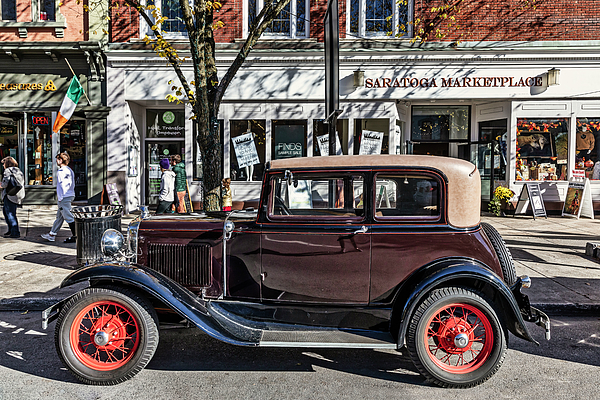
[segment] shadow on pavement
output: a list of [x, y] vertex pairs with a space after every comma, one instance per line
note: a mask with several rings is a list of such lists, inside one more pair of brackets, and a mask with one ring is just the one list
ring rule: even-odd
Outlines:
[[6, 260], [20, 261], [55, 267], [66, 269], [74, 269], [77, 265], [75, 256], [62, 253], [57, 253], [52, 251], [42, 250], [38, 250], [34, 251], [27, 251], [8, 254], [3, 258]]

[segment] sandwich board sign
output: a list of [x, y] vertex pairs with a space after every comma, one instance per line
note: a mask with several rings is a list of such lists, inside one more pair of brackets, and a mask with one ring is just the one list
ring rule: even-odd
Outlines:
[[534, 220], [537, 217], [543, 217], [547, 218], [547, 214], [545, 208], [540, 188], [538, 182], [525, 182], [522, 188], [515, 211], [514, 215], [526, 213], [528, 208], [531, 208]]
[[569, 183], [562, 212], [562, 216], [573, 217], [578, 219], [582, 216], [594, 219], [594, 215], [591, 191], [589, 179], [585, 178], [583, 181], [579, 180], [575, 180], [569, 181]]

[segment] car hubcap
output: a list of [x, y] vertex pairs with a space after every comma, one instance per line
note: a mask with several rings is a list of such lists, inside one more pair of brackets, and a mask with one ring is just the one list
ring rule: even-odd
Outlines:
[[70, 330], [70, 343], [75, 356], [86, 366], [95, 370], [107, 371], [116, 369], [127, 363], [134, 355], [140, 343], [140, 331], [139, 324], [133, 313], [127, 307], [112, 301], [100, 301], [91, 304], [78, 313], [74, 320]]
[[428, 322], [425, 334], [425, 342], [430, 359], [439, 367], [446, 371], [461, 374], [472, 372], [481, 366], [490, 356], [493, 346], [493, 332], [491, 324], [487, 316], [478, 308], [469, 304], [452, 304], [442, 307], [435, 312]]

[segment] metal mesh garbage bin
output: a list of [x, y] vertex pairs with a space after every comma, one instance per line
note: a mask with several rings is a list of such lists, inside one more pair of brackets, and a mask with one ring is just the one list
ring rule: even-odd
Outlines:
[[102, 258], [101, 248], [100, 244], [103, 233], [108, 229], [112, 228], [121, 231], [121, 219], [123, 206], [118, 205], [99, 205], [95, 206], [85, 206], [72, 208], [72, 212], [75, 218], [75, 224], [77, 240], [77, 265], [82, 265], [94, 263]]

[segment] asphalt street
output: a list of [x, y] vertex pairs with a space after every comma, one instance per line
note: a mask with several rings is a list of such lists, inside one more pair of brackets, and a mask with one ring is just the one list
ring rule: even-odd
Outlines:
[[81, 385], [61, 364], [54, 347], [53, 323], [47, 332], [40, 330], [40, 313], [0, 312], [0, 400], [57, 398], [64, 399], [168, 399], [187, 398], [210, 399], [426, 399], [436, 398], [470, 400], [490, 398], [499, 399], [596, 399], [600, 376], [600, 319], [596, 316], [552, 317], [553, 339], [545, 342], [541, 329], [533, 329], [534, 336], [540, 341], [540, 347], [511, 336], [507, 356], [498, 373], [484, 384], [472, 389], [442, 389], [430, 385], [419, 375], [406, 354], [393, 351], [316, 349], [275, 349], [234, 347], [210, 338], [195, 328], [162, 330], [158, 350], [147, 368], [131, 380], [111, 388]]

